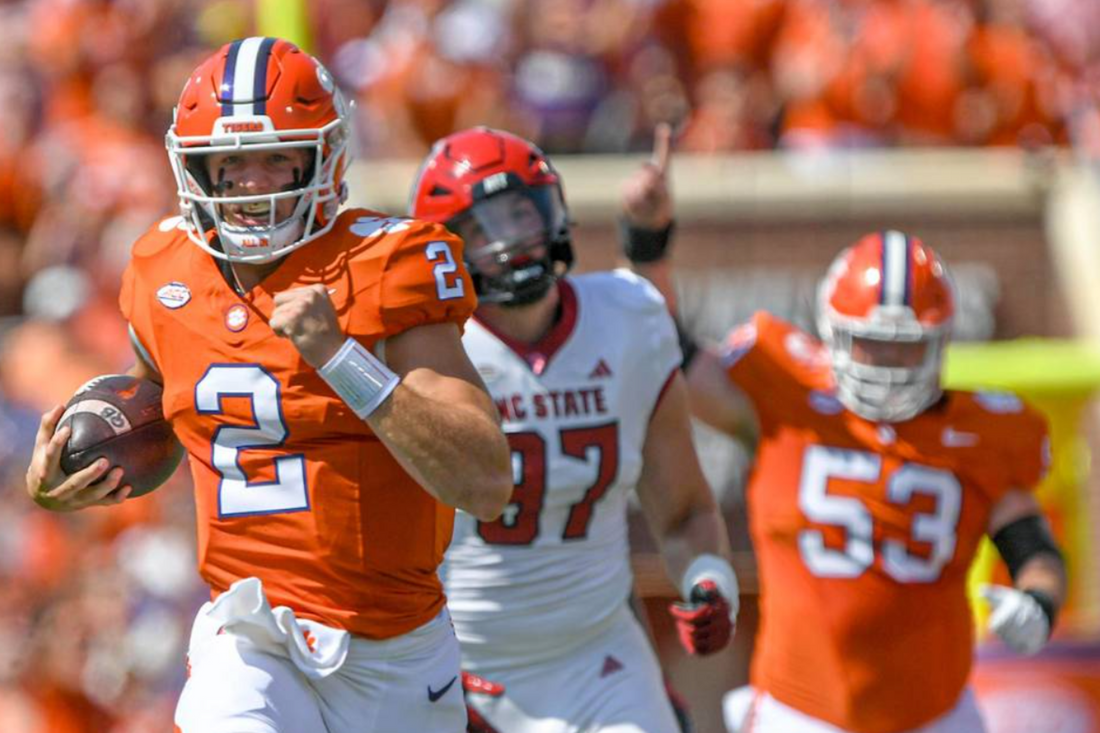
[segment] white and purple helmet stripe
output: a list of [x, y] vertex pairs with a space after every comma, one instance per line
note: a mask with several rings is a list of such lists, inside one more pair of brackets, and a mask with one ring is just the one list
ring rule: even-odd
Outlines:
[[882, 243], [881, 285], [880, 300], [881, 305], [910, 305], [910, 269], [911, 248], [909, 238], [901, 232], [894, 230], [886, 230], [881, 233]]
[[268, 63], [276, 38], [252, 37], [231, 43], [227, 56], [221, 89], [222, 116], [260, 116], [266, 114], [266, 92]]

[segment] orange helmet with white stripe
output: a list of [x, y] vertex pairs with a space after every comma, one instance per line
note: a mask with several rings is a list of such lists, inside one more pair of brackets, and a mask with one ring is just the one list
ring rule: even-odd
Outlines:
[[[231, 42], [197, 66], [185, 85], [165, 141], [177, 184], [179, 202], [190, 239], [215, 257], [238, 262], [261, 263], [275, 260], [330, 231], [347, 190], [343, 178], [349, 159], [349, 110], [325, 66], [285, 39], [254, 37]], [[205, 170], [204, 155], [236, 149], [249, 152], [281, 148], [303, 148], [310, 152], [307, 165], [295, 182], [281, 191], [256, 195], [227, 195]], [[249, 205], [261, 211], [267, 203], [267, 225], [233, 226], [221, 214], [222, 205]], [[281, 221], [276, 220], [276, 201], [289, 198], [297, 200], [293, 215]]]
[[836, 257], [818, 291], [818, 324], [822, 336], [830, 350], [839, 399], [851, 411], [869, 420], [897, 422], [912, 418], [936, 402], [942, 393], [940, 377], [945, 349], [955, 313], [953, 285], [945, 265], [932, 249], [916, 238], [892, 229], [867, 235]]

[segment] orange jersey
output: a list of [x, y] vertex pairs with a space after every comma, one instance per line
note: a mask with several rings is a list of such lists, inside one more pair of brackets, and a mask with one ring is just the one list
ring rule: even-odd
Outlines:
[[754, 404], [761, 432], [747, 497], [751, 532], [760, 573], [762, 622], [752, 666], [752, 683], [787, 705], [843, 729], [860, 733], [894, 733], [919, 727], [953, 708], [967, 681], [973, 652], [973, 623], [965, 592], [966, 576], [993, 507], [1008, 490], [1035, 487], [1047, 466], [1046, 422], [1012, 394], [947, 391], [940, 403], [907, 422], [877, 425], [846, 410], [835, 397], [828, 353], [816, 339], [769, 315], [760, 313], [731, 334], [723, 354], [729, 377]]
[[472, 285], [462, 262], [462, 242], [434, 223], [387, 218], [362, 210], [347, 210], [328, 234], [295, 251], [255, 289], [241, 297], [227, 284], [215, 260], [188, 240], [176, 217], [160, 223], [135, 244], [119, 300], [139, 347], [164, 378], [164, 411], [189, 454], [197, 499], [199, 572], [217, 595], [241, 577], [260, 577], [272, 605], [287, 605], [301, 616], [372, 638], [389, 638], [431, 621], [445, 600], [436, 572], [452, 533], [453, 509], [437, 502], [404, 471], [382, 443], [301, 357], [290, 341], [276, 336], [268, 324], [276, 292], [322, 282], [328, 289], [343, 331], [370, 347], [380, 340], [425, 323], [454, 322], [460, 329], [477, 304]]

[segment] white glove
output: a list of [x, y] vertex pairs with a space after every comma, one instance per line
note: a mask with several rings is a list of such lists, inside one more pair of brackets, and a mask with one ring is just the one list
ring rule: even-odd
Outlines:
[[1015, 588], [999, 585], [982, 584], [979, 588], [980, 595], [991, 604], [991, 613], [988, 624], [989, 629], [995, 633], [1013, 650], [1024, 655], [1036, 654], [1045, 644], [1048, 639], [1050, 631], [1048, 619], [1038, 602], [1031, 596]]

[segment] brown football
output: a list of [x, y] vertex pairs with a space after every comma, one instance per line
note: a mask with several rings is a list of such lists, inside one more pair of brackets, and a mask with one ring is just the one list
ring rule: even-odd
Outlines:
[[168, 480], [178, 465], [184, 452], [163, 414], [161, 387], [154, 382], [126, 375], [103, 375], [84, 384], [69, 401], [57, 428], [70, 424], [72, 432], [61, 453], [60, 466], [67, 475], [86, 467], [103, 456], [114, 466], [122, 467], [124, 473], [121, 484], [133, 486], [132, 497], [149, 493]]

